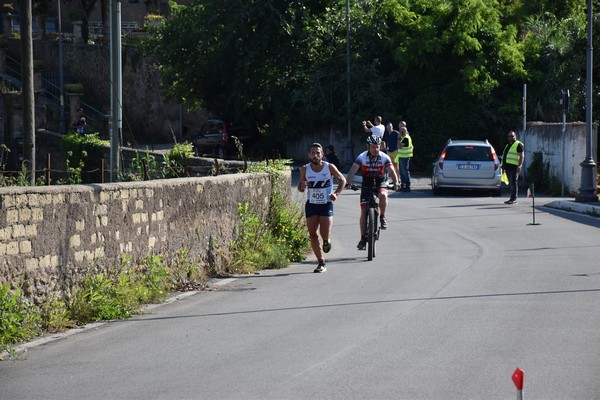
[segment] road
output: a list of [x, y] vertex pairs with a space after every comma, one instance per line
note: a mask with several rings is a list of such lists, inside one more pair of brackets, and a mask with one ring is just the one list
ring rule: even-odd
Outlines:
[[[327, 261], [327, 272], [314, 275], [315, 257], [281, 270], [273, 270], [220, 282], [212, 289], [161, 306], [131, 320], [112, 322], [28, 350], [23, 360], [0, 362], [0, 399], [443, 399], [513, 399], [517, 392], [510, 376], [517, 367], [525, 371], [525, 398], [530, 399], [597, 399], [600, 392], [600, 255], [598, 219], [538, 208], [534, 226], [531, 199], [520, 199], [518, 206], [503, 205], [504, 198], [456, 195], [431, 197], [430, 191], [417, 189], [410, 193], [393, 193], [388, 214], [389, 229], [381, 234], [376, 260], [367, 263], [365, 252], [358, 252], [358, 193], [346, 190], [336, 204], [333, 245]], [[551, 201], [539, 198], [536, 205]]]

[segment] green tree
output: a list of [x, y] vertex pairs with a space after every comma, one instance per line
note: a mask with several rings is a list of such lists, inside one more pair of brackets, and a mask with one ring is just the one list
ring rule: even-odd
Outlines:
[[525, 79], [524, 58], [521, 47], [517, 40], [517, 30], [513, 25], [502, 26], [497, 2], [478, 0], [449, 0], [433, 2], [422, 0], [410, 1], [408, 18], [396, 21], [393, 55], [398, 67], [397, 71], [402, 89], [402, 95], [398, 103], [409, 121], [409, 128], [417, 131], [417, 148], [422, 162], [431, 160], [428, 154], [441, 147], [447, 137], [489, 139], [493, 142], [506, 127], [514, 123], [519, 114], [520, 84]]
[[[379, 114], [392, 121], [407, 120], [416, 142], [416, 162], [424, 166], [431, 160], [430, 156], [448, 137], [488, 139], [497, 147], [503, 146], [505, 131], [520, 126], [523, 82], [528, 84], [528, 118], [557, 119], [556, 99], [560, 89], [571, 88], [574, 118], [582, 112], [585, 76], [585, 6], [581, 1], [523, 0], [354, 0], [350, 2], [351, 90], [351, 114], [354, 127], [363, 119]], [[226, 118], [253, 123], [273, 147], [287, 139], [320, 129], [329, 130], [331, 125], [345, 127], [347, 115], [346, 0], [279, 1], [271, 0], [204, 0], [185, 7], [172, 4], [172, 16], [152, 32], [143, 48], [156, 59], [166, 93], [192, 108], [205, 108]]]

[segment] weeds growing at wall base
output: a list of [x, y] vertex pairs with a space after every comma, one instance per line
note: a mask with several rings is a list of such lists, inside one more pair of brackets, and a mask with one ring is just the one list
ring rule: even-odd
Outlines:
[[308, 234], [301, 206], [288, 198], [287, 182], [283, 178], [282, 173], [290, 169], [291, 160], [273, 160], [268, 162], [254, 163], [249, 167], [249, 172], [268, 172], [271, 176], [272, 187], [271, 200], [268, 217], [264, 222], [250, 209], [248, 203], [238, 204], [238, 213], [241, 221], [236, 230], [236, 238], [231, 246], [234, 261], [228, 267], [228, 273], [251, 273], [257, 270], [269, 268], [283, 268], [291, 262], [304, 260], [309, 249], [309, 243]]
[[48, 298], [42, 305], [36, 305], [19, 290], [12, 290], [8, 284], [0, 285], [0, 352], [10, 351], [16, 343], [29, 340], [44, 332], [59, 332], [94, 321], [117, 319], [125, 319], [140, 312], [142, 305], [160, 302], [173, 292], [197, 289], [207, 280], [201, 267], [190, 258], [187, 250], [181, 250], [173, 264], [168, 266], [160, 256], [149, 256], [139, 263], [135, 263], [130, 256], [123, 255], [120, 266], [111, 272], [90, 272], [77, 288], [71, 293], [70, 300], [66, 301], [53, 297]]

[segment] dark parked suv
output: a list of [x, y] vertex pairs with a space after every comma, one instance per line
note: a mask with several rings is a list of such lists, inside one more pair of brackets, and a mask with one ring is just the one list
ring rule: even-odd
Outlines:
[[187, 138], [194, 146], [197, 155], [207, 154], [219, 156], [220, 157], [237, 155], [234, 137], [238, 138], [243, 145], [250, 145], [253, 135], [246, 129], [240, 125], [237, 125], [220, 118], [211, 118], [203, 124], [199, 132]]

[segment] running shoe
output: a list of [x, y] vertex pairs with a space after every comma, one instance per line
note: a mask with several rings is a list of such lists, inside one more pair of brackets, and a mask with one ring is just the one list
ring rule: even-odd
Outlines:
[[331, 250], [331, 242], [330, 244], [329, 240], [324, 240], [323, 243], [322, 247], [324, 252], [327, 253]]
[[511, 205], [516, 204], [517, 204], [517, 201], [515, 200], [510, 200], [506, 201], [503, 203]]
[[381, 230], [382, 229], [387, 229], [388, 226], [387, 221], [385, 217], [380, 217]]
[[358, 244], [357, 247], [358, 250], [365, 250], [366, 248], [366, 241], [365, 239], [361, 239]]
[[314, 273], [321, 273], [326, 271], [326, 268], [324, 263], [322, 262], [320, 262], [317, 267], [314, 271]]

